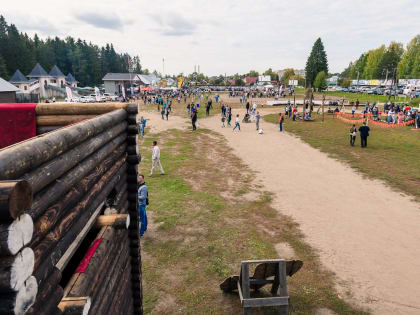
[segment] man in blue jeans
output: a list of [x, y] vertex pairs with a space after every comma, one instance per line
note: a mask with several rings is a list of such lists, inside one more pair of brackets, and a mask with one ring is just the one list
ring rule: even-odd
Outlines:
[[147, 220], [146, 207], [148, 203], [148, 189], [146, 184], [144, 180], [144, 176], [141, 174], [139, 174], [138, 177], [139, 186], [138, 191], [138, 209], [139, 213], [140, 229], [140, 236], [143, 236], [144, 233], [147, 229]]

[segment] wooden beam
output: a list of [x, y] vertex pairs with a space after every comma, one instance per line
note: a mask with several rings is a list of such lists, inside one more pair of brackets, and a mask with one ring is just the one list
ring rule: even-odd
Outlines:
[[13, 220], [18, 218], [24, 211], [29, 209], [32, 203], [33, 195], [31, 187], [27, 181], [23, 180], [16, 181], [0, 181], [0, 220], [3, 222], [13, 221]]
[[17, 292], [24, 284], [26, 279], [28, 279], [32, 274], [34, 267], [34, 253], [32, 249], [27, 247], [14, 256], [3, 257], [0, 261], [0, 292]]
[[87, 104], [73, 103], [69, 104], [47, 103], [41, 103], [36, 106], [36, 114], [39, 115], [95, 115], [107, 113], [119, 109], [123, 109], [126, 107], [125, 103], [99, 103]]
[[74, 314], [87, 315], [89, 312], [91, 305], [91, 298], [89, 297], [63, 297], [61, 301], [58, 306], [59, 309], [65, 314]]
[[126, 119], [128, 113], [124, 110], [117, 110], [97, 117], [79, 124], [60, 129], [53, 133], [50, 133], [27, 140], [5, 148], [0, 150], [0, 179], [17, 179], [32, 169], [33, 169], [81, 143], [87, 139], [96, 135], [102, 132], [110, 126], [115, 125]]
[[96, 209], [91, 217], [82, 230], [77, 236], [72, 243], [68, 248], [64, 254], [57, 263], [56, 266], [60, 271], [63, 271], [74, 254], [92, 227], [96, 220], [104, 204], [104, 202], [102, 202]]
[[0, 224], [0, 256], [16, 255], [21, 249], [31, 241], [33, 234], [34, 227], [32, 218], [27, 214], [23, 214], [11, 223], [4, 224]]
[[42, 116], [38, 115], [36, 117], [36, 122], [37, 126], [65, 126], [71, 124], [72, 124], [97, 117], [97, 115], [46, 115]]
[[130, 215], [128, 214], [111, 214], [107, 215], [102, 215], [98, 217], [95, 226], [99, 228], [99, 227], [106, 226], [112, 226], [115, 228], [123, 228], [128, 229], [130, 222]]

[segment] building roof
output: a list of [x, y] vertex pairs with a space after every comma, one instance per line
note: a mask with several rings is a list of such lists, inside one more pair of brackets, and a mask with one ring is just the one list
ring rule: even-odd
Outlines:
[[62, 72], [57, 66], [56, 64], [51, 70], [49, 74], [51, 76], [56, 78], [61, 77], [65, 77], [65, 76]]
[[22, 73], [20, 70], [16, 70], [12, 77], [9, 81], [9, 82], [14, 83], [28, 83], [29, 81]]
[[138, 76], [141, 81], [145, 84], [148, 85], [157, 83], [160, 79], [155, 75], [153, 74], [149, 75], [139, 74]]
[[15, 92], [20, 90], [15, 86], [12, 84], [1, 78], [0, 79], [0, 92]]
[[70, 72], [66, 77], [66, 81], [70, 83], [78, 83], [78, 82], [73, 76]]
[[35, 78], [44, 77], [50, 77], [50, 76], [42, 67], [39, 63], [37, 63], [31, 72], [28, 76], [29, 77]]
[[137, 74], [133, 73], [107, 73], [102, 80], [105, 81], [134, 81], [139, 79]]
[[258, 79], [258, 77], [245, 77], [244, 81], [246, 82], [244, 83], [250, 83], [248, 84], [255, 83], [256, 83]]

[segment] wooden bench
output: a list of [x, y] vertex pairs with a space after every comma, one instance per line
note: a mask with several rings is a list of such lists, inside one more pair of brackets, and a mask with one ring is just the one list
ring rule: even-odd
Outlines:
[[[241, 262], [241, 271], [240, 276], [235, 275], [228, 278], [219, 286], [225, 292], [231, 292], [238, 289], [239, 296], [243, 310], [243, 315], [249, 315], [252, 307], [280, 306], [280, 310], [281, 314], [288, 314], [289, 296], [288, 297], [286, 276], [291, 276], [301, 269], [303, 262], [299, 260], [286, 261], [282, 259], [274, 259], [272, 260], [250, 260]], [[250, 289], [257, 291], [267, 284], [272, 284], [271, 293], [272, 297], [255, 298], [250, 296]], [[258, 264], [251, 278], [249, 274], [249, 266], [253, 264]], [[273, 277], [273, 279], [267, 279]]]

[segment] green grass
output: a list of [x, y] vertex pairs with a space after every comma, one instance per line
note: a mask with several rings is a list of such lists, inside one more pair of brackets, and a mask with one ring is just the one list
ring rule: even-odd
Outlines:
[[[282, 215], [271, 206], [272, 194], [260, 190], [252, 184], [252, 172], [225, 146], [223, 137], [207, 130], [197, 133], [172, 130], [156, 135], [147, 135], [141, 147], [143, 159], [140, 168], [148, 168], [151, 162], [150, 141], [159, 138], [163, 166], [167, 175], [163, 176], [157, 175], [145, 178], [149, 188], [150, 204], [148, 208], [149, 228], [142, 241], [143, 259], [143, 289], [145, 314], [241, 314], [242, 311], [237, 294], [223, 294], [217, 286], [228, 276], [239, 273], [240, 260], [272, 258], [278, 257], [274, 245], [279, 242], [287, 242], [292, 246], [298, 258], [304, 260], [304, 268], [288, 281], [292, 314], [312, 314], [318, 308], [328, 308], [339, 314], [365, 314], [342, 300], [334, 290], [334, 277], [322, 267], [315, 251], [305, 242], [297, 224], [288, 217]], [[257, 314], [272, 314], [276, 308], [257, 309]], [[252, 191], [258, 196], [252, 201], [242, 197]], [[234, 183], [229, 183], [228, 178], [235, 178]], [[268, 228], [272, 233], [265, 233]]]
[[[321, 122], [321, 117], [314, 113], [314, 122], [293, 121], [286, 120], [285, 130], [298, 136], [304, 141], [337, 159], [347, 162], [352, 167], [369, 177], [383, 180], [396, 189], [413, 196], [420, 202], [420, 132], [413, 131], [410, 127], [387, 128], [374, 125], [370, 125], [371, 130], [367, 149], [360, 148], [360, 137], [357, 138], [355, 147], [349, 147], [349, 133], [350, 125], [339, 120], [329, 115], [325, 115], [325, 122]], [[277, 123], [277, 115], [267, 115], [263, 117], [267, 122]]]

